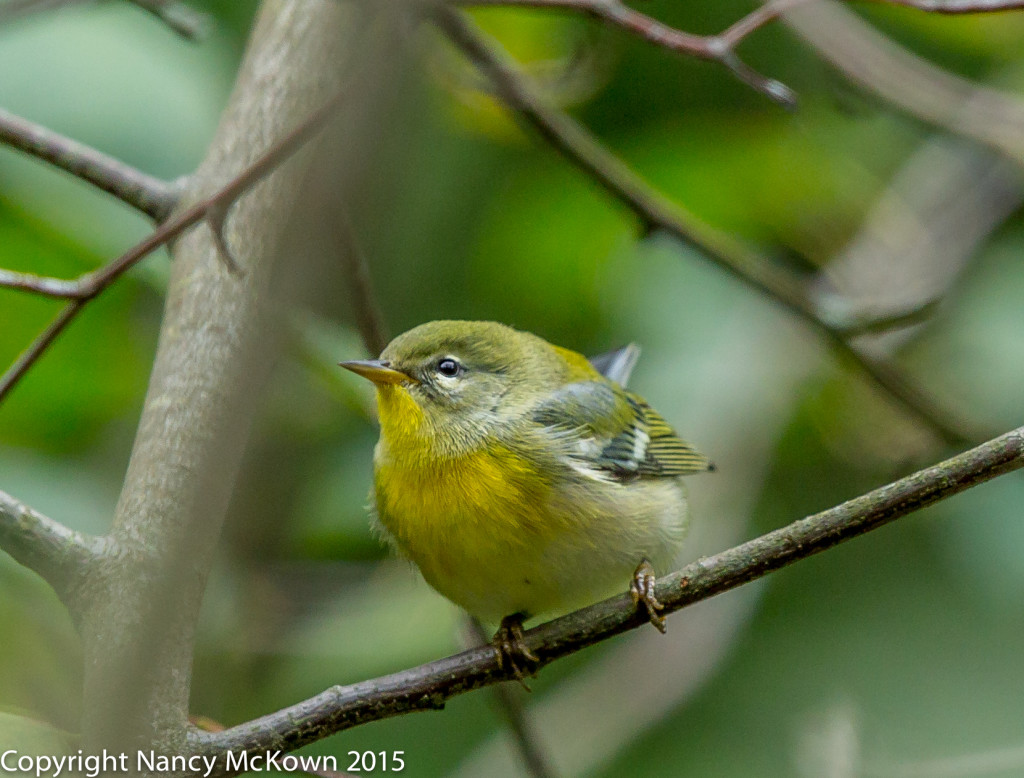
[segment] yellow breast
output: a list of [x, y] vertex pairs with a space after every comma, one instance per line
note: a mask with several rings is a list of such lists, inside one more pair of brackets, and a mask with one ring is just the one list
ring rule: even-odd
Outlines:
[[427, 428], [421, 408], [398, 387], [379, 392], [381, 411], [381, 438], [375, 462], [375, 485], [379, 520], [405, 555], [415, 562], [428, 582], [441, 593], [474, 613], [481, 609], [475, 601], [496, 595], [513, 578], [529, 578], [533, 549], [542, 549], [564, 529], [565, 517], [554, 516], [549, 507], [550, 487], [546, 478], [529, 461], [502, 445], [491, 445], [455, 454], [443, 448]]

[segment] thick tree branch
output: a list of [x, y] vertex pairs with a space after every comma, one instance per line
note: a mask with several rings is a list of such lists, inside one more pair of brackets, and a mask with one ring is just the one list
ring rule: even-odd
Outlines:
[[35, 572], [46, 580], [64, 602], [68, 603], [75, 583], [86, 573], [88, 568], [104, 557], [107, 544], [105, 540], [74, 531], [34, 510], [0, 490], [0, 548], [22, 565]]
[[806, 0], [775, 0], [755, 10], [718, 35], [698, 35], [682, 31], [664, 24], [650, 16], [635, 10], [619, 0], [455, 0], [455, 5], [472, 6], [516, 6], [573, 11], [586, 14], [613, 26], [619, 27], [655, 45], [701, 59], [717, 62], [729, 69], [734, 75], [749, 86], [788, 108], [796, 107], [796, 96], [791, 89], [775, 79], [765, 77], [743, 62], [735, 52], [736, 47], [749, 35], [780, 16], [788, 7]]
[[0, 142], [43, 160], [99, 188], [158, 222], [162, 222], [175, 206], [178, 195], [177, 188], [172, 184], [146, 174], [124, 163], [83, 144], [0, 108]]
[[196, 229], [176, 242], [158, 348], [126, 476], [110, 532], [120, 551], [92, 584], [81, 618], [84, 670], [82, 747], [88, 751], [154, 748], [163, 753], [182, 753], [185, 743], [196, 625], [202, 596], [261, 389], [278, 352], [278, 332], [272, 320], [275, 267], [287, 258], [289, 278], [301, 278], [309, 271], [308, 257], [285, 257], [283, 246], [295, 199], [307, 178], [307, 155], [278, 166], [311, 133], [295, 131], [295, 117], [311, 116], [338, 98], [344, 76], [365, 75], [346, 54], [359, 54], [359, 9], [329, 0], [264, 0], [232, 94], [206, 158], [189, 181], [185, 210], [171, 221], [182, 228], [198, 221], [214, 206], [237, 201], [229, 237], [243, 264], [244, 274], [226, 273], [212, 234]]
[[[991, 479], [1024, 466], [1024, 426], [945, 461], [832, 508], [807, 517], [721, 553], [698, 561], [658, 580], [656, 594], [669, 613], [737, 587]], [[215, 734], [193, 732], [194, 747], [202, 753], [223, 757], [226, 751], [278, 749], [291, 750], [357, 725], [414, 711], [441, 709], [449, 698], [502, 681], [513, 680], [510, 672], [499, 670], [496, 649], [488, 644], [409, 670], [352, 685], [334, 687], [296, 705]], [[612, 636], [647, 624], [647, 619], [627, 595], [618, 596], [526, 631], [525, 644], [540, 658], [540, 667]], [[223, 758], [219, 759], [216, 775], [227, 775]]]
[[848, 342], [843, 329], [849, 322], [829, 322], [809, 297], [805, 282], [701, 221], [654, 190], [569, 116], [548, 103], [527, 77], [500, 49], [490, 43], [460, 12], [441, 7], [434, 17], [446, 34], [491, 79], [504, 102], [544, 137], [554, 148], [603, 187], [613, 197], [628, 207], [641, 221], [647, 231], [661, 230], [698, 249], [709, 260], [780, 304], [819, 330], [838, 353], [896, 399], [902, 406], [948, 442], [957, 445], [976, 441], [979, 436], [964, 428], [891, 365], [862, 352]]

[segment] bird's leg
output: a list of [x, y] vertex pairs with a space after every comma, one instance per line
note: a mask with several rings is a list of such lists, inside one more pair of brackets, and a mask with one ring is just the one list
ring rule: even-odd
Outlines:
[[521, 613], [517, 613], [504, 617], [492, 640], [492, 644], [497, 651], [498, 665], [501, 670], [510, 669], [522, 686], [528, 691], [531, 691], [525, 680], [525, 674], [535, 676], [535, 672], [529, 667], [539, 662], [539, 658], [530, 650], [523, 640], [523, 622], [525, 615]]
[[664, 616], [659, 615], [664, 606], [658, 601], [655, 595], [655, 584], [656, 576], [653, 568], [647, 559], [643, 559], [634, 572], [629, 591], [635, 605], [639, 607], [642, 601], [646, 609], [649, 620], [660, 632], [665, 633], [666, 629]]

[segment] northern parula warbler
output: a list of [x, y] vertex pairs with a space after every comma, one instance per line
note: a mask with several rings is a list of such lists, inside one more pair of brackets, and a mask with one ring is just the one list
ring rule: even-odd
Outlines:
[[635, 346], [589, 361], [578, 353], [551, 344], [537, 336], [493, 322], [435, 321], [417, 327], [392, 340], [378, 359], [340, 363], [376, 384], [381, 433], [374, 455], [376, 517], [385, 535], [400, 553], [415, 563], [431, 587], [479, 619], [503, 623], [495, 642], [510, 652], [526, 617], [569, 611], [615, 593], [629, 581], [636, 603], [643, 602], [652, 623], [664, 630], [653, 588], [654, 574], [673, 562], [688, 526], [686, 493], [679, 476], [713, 469], [710, 461], [679, 438], [666, 421], [639, 396], [623, 388], [637, 353]]

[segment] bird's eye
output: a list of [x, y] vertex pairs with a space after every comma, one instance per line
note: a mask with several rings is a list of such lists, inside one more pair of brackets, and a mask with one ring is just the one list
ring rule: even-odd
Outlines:
[[460, 364], [454, 359], [446, 357], [440, 360], [437, 365], [437, 372], [446, 377], [455, 377], [459, 375], [462, 369]]

